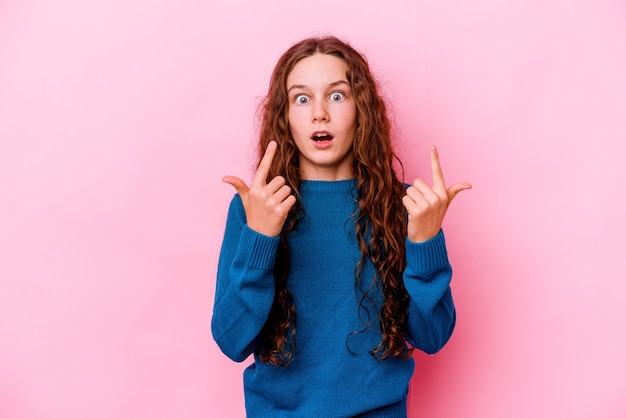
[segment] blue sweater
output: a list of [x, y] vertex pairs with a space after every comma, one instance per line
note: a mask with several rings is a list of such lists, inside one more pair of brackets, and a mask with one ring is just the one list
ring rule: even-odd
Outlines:
[[[247, 417], [406, 417], [406, 397], [414, 366], [414, 359], [397, 359], [377, 360], [367, 353], [381, 341], [377, 314], [367, 302], [361, 308], [358, 301], [361, 294], [355, 288], [355, 267], [361, 256], [357, 244], [354, 221], [356, 186], [355, 180], [337, 181], [303, 181], [300, 190], [305, 216], [288, 238], [291, 255], [291, 266], [288, 283], [296, 309], [296, 341], [298, 349], [287, 368], [266, 364], [257, 359], [243, 372]], [[236, 194], [230, 205], [217, 273], [217, 282], [212, 321], [213, 337], [223, 352], [234, 361], [243, 361], [253, 353], [274, 298], [273, 270], [279, 239], [256, 233], [247, 226], [241, 199]], [[450, 288], [451, 268], [448, 261], [444, 237], [441, 233], [425, 243], [406, 242], [407, 267], [404, 273], [404, 282], [411, 299], [406, 335], [407, 343], [430, 354], [439, 351], [449, 339], [454, 328], [456, 316]], [[363, 270], [364, 285], [369, 285], [375, 269], [369, 262]], [[383, 298], [379, 289], [372, 298], [379, 308]], [[371, 322], [369, 329], [363, 331], [368, 318]]]

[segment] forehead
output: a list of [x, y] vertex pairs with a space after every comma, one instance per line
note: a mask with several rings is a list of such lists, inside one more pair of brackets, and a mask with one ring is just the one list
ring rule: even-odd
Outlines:
[[347, 81], [347, 65], [345, 61], [337, 56], [319, 53], [314, 54], [314, 55], [301, 59], [292, 69], [287, 78], [287, 88], [296, 85], [308, 86], [327, 85], [339, 81]]

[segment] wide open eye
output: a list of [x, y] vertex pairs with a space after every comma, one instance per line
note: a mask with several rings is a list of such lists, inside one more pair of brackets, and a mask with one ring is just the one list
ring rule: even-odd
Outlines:
[[345, 95], [341, 92], [333, 92], [332, 94], [331, 92], [330, 99], [331, 101], [338, 102], [344, 99], [345, 97]]
[[303, 94], [302, 94], [295, 96], [295, 103], [300, 104], [306, 104], [310, 101], [309, 97]]

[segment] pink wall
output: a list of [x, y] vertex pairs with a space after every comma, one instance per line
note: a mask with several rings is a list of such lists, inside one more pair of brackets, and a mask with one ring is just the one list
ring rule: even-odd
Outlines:
[[391, 100], [402, 136], [401, 148], [410, 177], [427, 174], [427, 144], [438, 144], [448, 181], [470, 180], [475, 188], [458, 196], [445, 223], [455, 270], [454, 289], [459, 317], [457, 329], [448, 346], [436, 356], [418, 355], [410, 406], [412, 417], [626, 417], [626, 302], [624, 194], [626, 187], [626, 10], [623, 0], [400, 1], [324, 0], [305, 4], [282, 0], [262, 2], [3, 0], [0, 11], [0, 416], [13, 418], [206, 417], [243, 417], [242, 366], [225, 359], [211, 339], [209, 329], [216, 262], [231, 187], [220, 182], [221, 175], [250, 173], [254, 105], [264, 93], [273, 64], [285, 47], [307, 35], [330, 32], [345, 38], [367, 53]]

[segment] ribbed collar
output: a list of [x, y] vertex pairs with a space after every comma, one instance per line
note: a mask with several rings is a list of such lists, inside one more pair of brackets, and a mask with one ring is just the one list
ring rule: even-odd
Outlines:
[[356, 185], [356, 179], [352, 179], [332, 181], [316, 180], [302, 180], [300, 186], [300, 191], [303, 192], [319, 191], [328, 192], [344, 192], [352, 190]]

